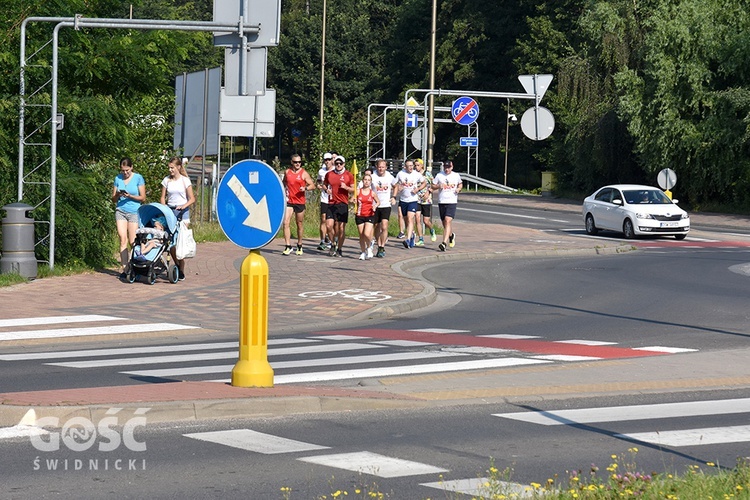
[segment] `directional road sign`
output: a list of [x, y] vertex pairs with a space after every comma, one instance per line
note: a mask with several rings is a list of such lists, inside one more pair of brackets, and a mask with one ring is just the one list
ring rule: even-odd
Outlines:
[[670, 190], [676, 185], [677, 177], [675, 172], [669, 168], [665, 168], [660, 171], [657, 176], [657, 181], [660, 187], [666, 190]]
[[472, 97], [460, 97], [453, 102], [451, 112], [455, 122], [461, 125], [469, 125], [475, 122], [479, 114], [479, 107], [477, 103]]
[[284, 189], [280, 179], [272, 167], [258, 160], [243, 160], [233, 165], [224, 175], [218, 189], [217, 200], [217, 217], [224, 233], [236, 245], [251, 250], [263, 247], [273, 239], [281, 226], [286, 205]]
[[408, 128], [414, 128], [418, 127], [419, 119], [418, 115], [411, 113], [407, 113], [406, 122]]
[[478, 137], [461, 137], [460, 140], [460, 146], [463, 147], [478, 147]]

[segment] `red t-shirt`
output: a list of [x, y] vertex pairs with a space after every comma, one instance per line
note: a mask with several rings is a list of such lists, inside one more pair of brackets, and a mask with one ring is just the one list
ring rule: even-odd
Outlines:
[[329, 198], [329, 204], [333, 204], [348, 203], [349, 197], [349, 192], [341, 187], [342, 183], [350, 187], [354, 185], [354, 177], [350, 172], [344, 169], [341, 173], [337, 173], [335, 169], [328, 172], [323, 183], [331, 187], [331, 195]]
[[287, 202], [291, 204], [305, 204], [306, 201], [305, 196], [305, 191], [300, 190], [302, 187], [308, 185], [304, 177], [305, 169], [300, 169], [296, 172], [290, 168], [285, 172], [284, 179], [284, 183], [287, 189]]
[[374, 190], [370, 189], [370, 192], [366, 195], [360, 190], [357, 195], [357, 207], [356, 216], [363, 217], [369, 217], [375, 215], [375, 208], [378, 204], [378, 199]]

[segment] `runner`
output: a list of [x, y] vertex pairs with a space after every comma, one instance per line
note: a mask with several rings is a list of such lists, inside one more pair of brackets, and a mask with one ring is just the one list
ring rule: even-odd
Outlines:
[[432, 186], [433, 177], [431, 173], [425, 169], [422, 159], [415, 159], [415, 169], [424, 176], [427, 182], [424, 188], [417, 192], [418, 200], [418, 206], [416, 216], [416, 226], [418, 238], [415, 246], [424, 246], [424, 233], [425, 229], [429, 229], [431, 241], [436, 241], [436, 233], [432, 223], [431, 217], [432, 199], [433, 195]]
[[297, 244], [296, 255], [303, 255], [302, 242], [304, 231], [304, 219], [306, 196], [306, 191], [314, 189], [315, 187], [311, 177], [302, 167], [301, 155], [295, 154], [291, 156], [291, 167], [287, 169], [283, 177], [282, 182], [286, 190], [287, 198], [287, 202], [283, 222], [283, 229], [285, 244], [285, 248], [281, 254], [288, 255], [292, 254], [291, 237], [291, 228], [290, 226], [292, 214], [295, 214], [297, 230]]
[[414, 230], [418, 201], [417, 192], [425, 187], [426, 181], [423, 175], [418, 172], [414, 171], [414, 162], [411, 160], [406, 160], [404, 164], [404, 169], [397, 174], [395, 191], [399, 196], [399, 210], [402, 214], [405, 221], [406, 231], [405, 235], [406, 239], [403, 242], [405, 248], [413, 248], [415, 245], [415, 237]]
[[331, 235], [328, 234], [327, 227], [327, 216], [330, 208], [327, 190], [324, 189], [323, 180], [328, 171], [334, 168], [332, 153], [328, 152], [323, 155], [323, 163], [317, 174], [317, 187], [320, 191], [320, 243], [317, 248], [322, 251], [330, 249], [331, 245]]
[[452, 229], [452, 221], [455, 217], [458, 195], [462, 188], [462, 180], [458, 173], [453, 172], [453, 163], [447, 160], [444, 165], [444, 170], [435, 176], [433, 183], [433, 188], [438, 190], [438, 200], [440, 217], [444, 228], [443, 241], [439, 245], [439, 250], [444, 252], [447, 247], [454, 248], [456, 236]]
[[348, 220], [348, 204], [350, 195], [355, 191], [355, 180], [352, 174], [345, 169], [345, 158], [342, 156], [336, 156], [334, 163], [334, 169], [328, 172], [324, 179], [324, 184], [329, 196], [330, 212], [327, 222], [329, 235], [333, 234], [332, 240], [336, 245], [332, 244], [329, 256], [334, 257], [343, 257], [342, 252], [343, 245], [345, 238], [345, 227]]
[[356, 200], [356, 213], [355, 220], [359, 234], [359, 240], [361, 252], [359, 260], [366, 260], [373, 257], [372, 247], [375, 210], [379, 201], [376, 193], [372, 188], [372, 175], [366, 173], [362, 180], [362, 187], [358, 189]]
[[383, 159], [376, 160], [376, 170], [372, 175], [372, 186], [377, 194], [378, 200], [378, 206], [376, 210], [374, 222], [375, 224], [375, 235], [378, 246], [376, 257], [381, 258], [385, 256], [385, 248], [388, 238], [389, 221], [391, 213], [391, 208], [395, 201], [392, 195], [396, 179], [387, 169], [387, 162]]

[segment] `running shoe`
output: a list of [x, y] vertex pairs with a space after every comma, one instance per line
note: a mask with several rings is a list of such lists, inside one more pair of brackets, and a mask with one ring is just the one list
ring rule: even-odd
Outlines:
[[336, 249], [333, 247], [332, 246], [329, 252], [329, 257], [335, 257], [336, 255]]
[[385, 255], [385, 250], [383, 247], [379, 247], [378, 252], [377, 250], [376, 257], [379, 258], [383, 258]]
[[404, 247], [408, 249], [409, 248], [409, 244], [408, 240], [405, 240], [402, 242]]
[[408, 241], [409, 248], [414, 248], [415, 244], [415, 236], [416, 235], [412, 234]]
[[338, 249], [336, 252], [337, 257], [342, 258], [343, 258], [343, 254], [341, 249]]
[[440, 243], [438, 247], [441, 252], [445, 252], [446, 251], [446, 247], [445, 243]]
[[183, 271], [178, 270], [179, 277], [178, 278], [179, 281], [185, 281], [186, 277], [186, 276]]
[[436, 232], [434, 228], [431, 228], [430, 231], [430, 236], [432, 242], [436, 241]]
[[359, 257], [359, 260], [366, 260], [367, 256], [366, 257], [366, 252], [362, 252]]
[[366, 253], [366, 257], [367, 259], [371, 259], [373, 256], [372, 246], [371, 246], [367, 248]]
[[401, 232], [399, 232], [397, 236], [398, 239], [402, 239], [405, 238], [405, 233]]
[[301, 245], [297, 245], [297, 248], [295, 253], [299, 256], [299, 255], [303, 255], [303, 250]]
[[421, 236], [417, 242], [416, 240], [415, 246], [424, 246], [424, 240]]
[[455, 245], [455, 241], [456, 237], [455, 233], [451, 233], [450, 237], [449, 238], [449, 245], [452, 249]]
[[286, 256], [291, 254], [292, 252], [292, 247], [290, 246], [286, 246], [282, 253], [282, 254]]
[[323, 251], [327, 249], [325, 242], [321, 241], [319, 245], [317, 247], [318, 250]]

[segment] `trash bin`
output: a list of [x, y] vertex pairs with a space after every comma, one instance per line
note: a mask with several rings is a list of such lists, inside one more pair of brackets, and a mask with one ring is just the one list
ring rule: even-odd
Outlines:
[[37, 277], [37, 262], [34, 251], [34, 219], [28, 214], [35, 207], [22, 203], [12, 203], [1, 208], [6, 212], [6, 217], [2, 221], [2, 258], [0, 258], [0, 274], [16, 272], [23, 277], [32, 278]]
[[545, 197], [552, 196], [552, 192], [556, 189], [556, 172], [548, 171], [544, 171], [540, 174], [542, 175], [541, 190], [541, 194]]

